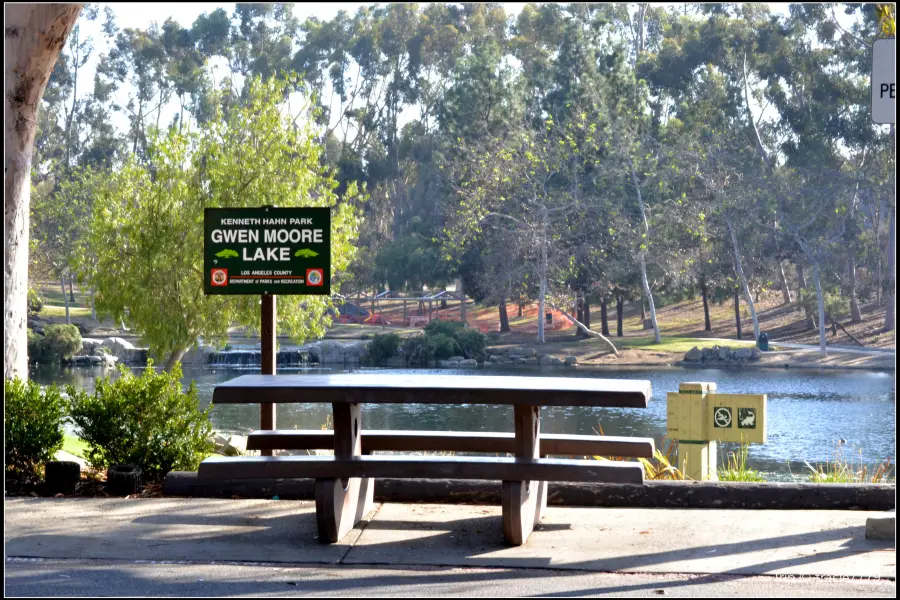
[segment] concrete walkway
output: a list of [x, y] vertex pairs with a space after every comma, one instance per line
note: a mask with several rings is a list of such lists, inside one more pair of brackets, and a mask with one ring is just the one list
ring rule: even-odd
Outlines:
[[503, 542], [499, 506], [412, 504], [380, 504], [340, 543], [328, 546], [318, 543], [313, 501], [233, 500], [198, 498], [116, 499], [73, 499], [13, 498], [5, 499], [4, 534], [7, 562], [25, 559], [218, 562], [361, 566], [529, 569], [655, 574], [807, 576], [895, 580], [895, 544], [864, 539], [866, 518], [875, 513], [859, 511], [790, 511], [549, 507], [543, 520], [523, 547], [506, 547]]

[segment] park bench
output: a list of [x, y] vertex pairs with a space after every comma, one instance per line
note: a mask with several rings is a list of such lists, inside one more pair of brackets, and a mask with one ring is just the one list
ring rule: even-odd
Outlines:
[[[524, 543], [546, 507], [548, 481], [643, 483], [643, 469], [638, 462], [545, 458], [549, 456], [603, 456], [650, 457], [653, 453], [653, 439], [604, 436], [550, 435], [540, 433], [540, 407], [553, 406], [646, 407], [651, 390], [649, 381], [535, 377], [432, 375], [399, 375], [387, 373], [324, 375], [245, 375], [215, 387], [213, 404], [250, 403], [332, 403], [334, 427], [333, 431], [264, 430], [251, 433], [247, 448], [264, 451], [334, 449], [334, 456], [286, 456], [210, 457], [201, 463], [198, 476], [203, 479], [272, 478], [314, 478], [318, 529], [321, 541], [336, 542], [345, 536], [373, 505], [374, 478], [427, 478], [492, 480], [501, 482], [504, 537], [514, 546]], [[513, 406], [514, 433], [488, 432], [362, 431], [361, 405], [385, 403], [418, 404], [492, 404]], [[377, 451], [447, 451], [469, 453], [513, 454], [506, 456], [449, 456], [371, 455]]]

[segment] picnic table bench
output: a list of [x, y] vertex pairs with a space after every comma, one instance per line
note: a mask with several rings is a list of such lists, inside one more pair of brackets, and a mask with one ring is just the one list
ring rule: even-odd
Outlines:
[[[374, 478], [430, 478], [500, 480], [504, 537], [510, 544], [523, 545], [547, 506], [547, 481], [643, 483], [643, 468], [638, 462], [545, 458], [549, 455], [651, 457], [655, 448], [652, 438], [540, 434], [540, 407], [557, 406], [646, 407], [651, 393], [650, 381], [579, 378], [365, 373], [324, 375], [243, 375], [214, 388], [213, 404], [252, 403], [332, 403], [333, 431], [258, 430], [248, 437], [248, 448], [266, 452], [276, 449], [295, 450], [334, 449], [334, 456], [289, 456], [209, 457], [199, 465], [199, 478], [314, 478], [318, 532], [322, 542], [338, 542], [374, 505]], [[361, 404], [490, 404], [514, 406], [514, 432], [363, 431], [361, 421]], [[442, 451], [514, 454], [510, 457], [371, 455], [376, 451]]]

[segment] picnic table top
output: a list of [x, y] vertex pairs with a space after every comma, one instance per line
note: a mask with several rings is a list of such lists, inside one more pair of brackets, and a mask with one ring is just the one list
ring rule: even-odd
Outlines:
[[651, 394], [651, 382], [646, 380], [518, 376], [370, 373], [347, 373], [314, 375], [244, 375], [215, 386], [213, 404], [250, 403], [340, 403], [491, 404], [556, 406], [646, 407]]

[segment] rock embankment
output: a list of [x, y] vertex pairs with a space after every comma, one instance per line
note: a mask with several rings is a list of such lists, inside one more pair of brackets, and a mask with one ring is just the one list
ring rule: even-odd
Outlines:
[[733, 365], [735, 366], [748, 363], [759, 360], [760, 356], [760, 351], [756, 348], [743, 348], [733, 349], [726, 347], [716, 345], [711, 348], [705, 348], [701, 349], [695, 346], [689, 351], [685, 355], [682, 363], [687, 364], [722, 365]]

